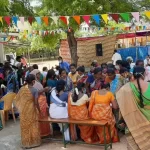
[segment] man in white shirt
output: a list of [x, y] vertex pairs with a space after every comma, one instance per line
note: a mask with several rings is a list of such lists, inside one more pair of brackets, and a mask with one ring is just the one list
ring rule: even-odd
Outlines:
[[148, 64], [149, 60], [149, 56], [148, 55], [144, 61], [144, 66], [146, 67]]
[[48, 68], [47, 67], [43, 67], [43, 72], [42, 73], [44, 78], [46, 78], [48, 72]]
[[118, 60], [122, 60], [122, 59], [121, 55], [116, 51], [118, 50], [114, 50], [114, 53], [112, 57], [113, 65], [116, 65], [116, 61]]

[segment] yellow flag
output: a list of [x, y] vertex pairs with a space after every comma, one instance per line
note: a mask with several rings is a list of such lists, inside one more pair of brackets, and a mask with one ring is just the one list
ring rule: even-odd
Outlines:
[[150, 11], [146, 11], [145, 14], [150, 20]]
[[102, 14], [101, 16], [106, 24], [108, 23], [108, 14]]
[[0, 21], [3, 25], [3, 21], [1, 16], [0, 19]]

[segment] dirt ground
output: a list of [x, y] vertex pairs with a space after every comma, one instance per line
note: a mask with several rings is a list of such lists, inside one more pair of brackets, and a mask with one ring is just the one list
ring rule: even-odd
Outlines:
[[[0, 150], [22, 150], [20, 142], [21, 142], [20, 131], [20, 127], [19, 120], [17, 120], [17, 123], [14, 123], [13, 120], [9, 120], [6, 124], [6, 127], [2, 130], [0, 132]], [[93, 146], [81, 144], [69, 144], [68, 143], [67, 148], [63, 148], [63, 144], [60, 142], [53, 142], [49, 140], [42, 140], [42, 145], [39, 147], [32, 149], [33, 150], [61, 150], [65, 149], [68, 150], [78, 150], [76, 149], [85, 150], [104, 150], [104, 147], [97, 146]], [[111, 150], [127, 150], [127, 146], [125, 136], [121, 135], [120, 138], [121, 141], [122, 142], [113, 144], [113, 149]]]

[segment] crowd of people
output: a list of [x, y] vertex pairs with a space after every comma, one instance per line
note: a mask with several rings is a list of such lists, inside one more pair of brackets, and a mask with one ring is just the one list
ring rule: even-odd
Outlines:
[[[85, 120], [90, 118], [96, 120], [106, 120], [110, 126], [111, 132], [111, 137], [109, 136], [108, 129], [106, 131], [106, 139], [109, 143], [111, 139], [114, 143], [119, 141], [117, 128], [122, 131], [130, 131], [130, 136], [135, 139], [129, 144], [133, 144], [139, 147], [143, 146], [139, 140], [139, 138], [135, 132], [142, 133], [146, 130], [137, 130], [147, 127], [147, 131], [149, 131], [148, 127], [150, 118], [150, 83], [149, 85], [150, 77], [150, 59], [149, 55], [145, 60], [137, 60], [135, 64], [131, 56], [124, 60], [123, 61], [115, 49], [112, 61], [114, 62], [111, 62], [100, 64], [95, 60], [91, 63], [91, 68], [89, 72], [86, 72], [84, 66], [77, 66], [74, 64], [70, 64], [64, 61], [62, 57], [58, 57], [59, 65], [49, 70], [47, 67], [43, 67], [43, 71], [38, 71], [38, 64], [28, 67], [21, 63], [21, 57], [18, 57], [16, 66], [12, 65], [9, 58], [5, 64], [0, 64], [0, 91], [1, 97], [10, 92], [18, 93], [15, 99], [15, 106], [19, 112], [20, 120], [21, 132], [22, 146], [26, 148], [30, 148], [38, 146], [41, 144], [41, 138], [52, 134], [54, 126], [48, 123], [38, 122], [38, 119], [48, 118], [49, 115], [52, 118], [70, 118], [78, 120]], [[64, 134], [66, 140], [76, 140], [80, 138], [88, 143], [104, 143], [103, 131], [103, 127], [85, 126], [79, 126], [65, 124], [65, 129]], [[0, 110], [3, 110], [4, 103], [0, 101]], [[61, 132], [62, 132], [62, 128], [61, 124], [58, 124]], [[147, 142], [146, 146], [150, 146]]]

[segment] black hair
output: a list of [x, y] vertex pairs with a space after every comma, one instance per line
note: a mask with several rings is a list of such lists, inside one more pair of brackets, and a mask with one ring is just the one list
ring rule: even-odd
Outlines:
[[136, 66], [140, 65], [138, 64], [140, 63], [144, 63], [144, 61], [142, 60], [137, 60], [136, 62]]
[[110, 63], [110, 64], [107, 65], [108, 69], [110, 68], [115, 69], [115, 66], [114, 65]]
[[19, 63], [19, 60], [20, 62], [21, 56], [17, 56], [16, 59]]
[[56, 66], [56, 70], [60, 71], [59, 70], [61, 69], [60, 66]]
[[33, 67], [33, 69], [38, 69], [38, 65], [36, 64], [34, 64]]
[[118, 51], [115, 49], [114, 52], [115, 53]]
[[0, 67], [3, 67], [4, 66], [3, 63], [0, 63]]
[[130, 69], [130, 65], [128, 61], [124, 60], [122, 62], [122, 67], [127, 68], [129, 71]]
[[121, 65], [122, 66], [123, 61], [121, 60], [117, 60], [116, 63], [116, 65]]
[[119, 71], [120, 74], [127, 72], [128, 72], [128, 69], [126, 68], [121, 68]]
[[[76, 87], [78, 90], [79, 91], [81, 92], [83, 90], [81, 89], [85, 87], [85, 84], [80, 82], [81, 83], [78, 83]], [[75, 90], [74, 91], [73, 98], [73, 102], [77, 102], [78, 100], [78, 96]]]
[[67, 75], [67, 71], [66, 70], [61, 68], [60, 70], [59, 68], [59, 74], [60, 76], [62, 72], [65, 71]]
[[143, 108], [144, 106], [143, 101], [142, 88], [141, 90], [140, 79], [143, 75], [144, 77], [145, 69], [144, 68], [140, 66], [135, 66], [137, 67], [134, 67], [133, 71], [133, 75], [134, 77], [137, 81], [138, 88], [140, 95], [140, 107]]
[[103, 82], [101, 86], [101, 89], [105, 89], [110, 88], [110, 84], [109, 83], [105, 83]]
[[98, 67], [94, 69], [93, 73], [96, 74], [103, 71], [102, 70], [100, 67]]
[[43, 67], [43, 71], [46, 71], [47, 69], [47, 67]]
[[108, 68], [107, 73], [110, 74], [115, 74], [115, 69], [111, 68]]
[[101, 66], [101, 68], [104, 68], [104, 66], [108, 67], [109, 66], [105, 63], [102, 63]]
[[59, 59], [63, 59], [60, 55], [58, 58], [59, 61]]
[[55, 77], [55, 71], [52, 69], [50, 69], [47, 74], [46, 79], [46, 80], [50, 79], [54, 79]]
[[76, 64], [72, 63], [71, 65], [70, 63], [70, 69], [72, 66], [76, 68]]
[[31, 84], [35, 79], [35, 75], [31, 74], [29, 74], [26, 78], [26, 80], [27, 84]]
[[77, 68], [77, 71], [79, 71], [83, 73], [85, 73], [85, 67], [83, 66], [81, 66]]
[[[65, 89], [65, 84], [67, 83], [63, 80], [60, 80], [57, 82], [56, 89], [58, 93], [63, 90]], [[57, 94], [57, 97], [59, 97], [59, 94]]]

